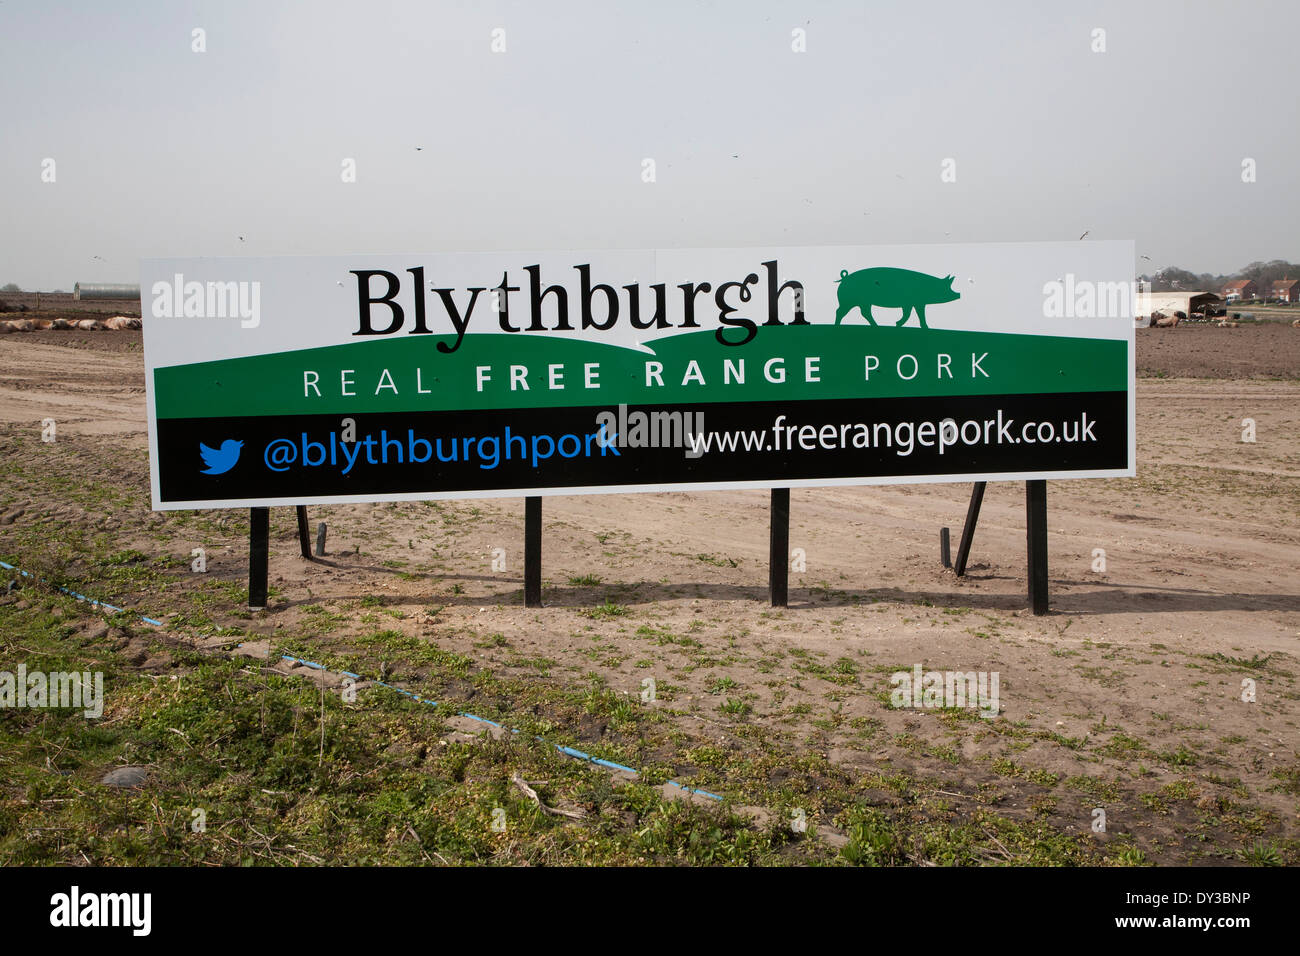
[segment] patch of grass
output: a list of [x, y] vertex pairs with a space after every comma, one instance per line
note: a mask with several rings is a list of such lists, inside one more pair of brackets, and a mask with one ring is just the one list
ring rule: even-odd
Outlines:
[[[103, 669], [108, 695], [104, 721], [86, 720], [80, 713], [6, 709], [0, 716], [0, 858], [17, 865], [236, 865], [490, 863], [540, 865], [567, 863], [616, 864], [658, 863], [759, 865], [832, 859], [828, 848], [796, 840], [788, 828], [761, 829], [723, 807], [667, 801], [646, 783], [625, 784], [522, 733], [471, 743], [445, 741], [444, 712], [380, 688], [360, 693], [353, 705], [300, 679], [265, 673], [247, 664], [170, 648], [180, 681], [141, 672], [101, 646], [85, 646], [79, 637], [82, 608], [55, 598], [23, 610], [0, 604], [0, 632], [19, 637], [31, 669]], [[547, 804], [582, 808], [588, 814], [580, 825], [543, 814], [507, 782], [515, 771], [532, 781]], [[614, 726], [627, 720], [639, 734], [642, 709], [626, 696], [605, 690], [589, 700]], [[150, 784], [142, 791], [113, 790], [97, 783], [106, 770], [129, 763], [149, 767]], [[397, 632], [378, 632], [360, 637], [363, 651], [417, 647]], [[731, 755], [720, 748], [692, 754], [702, 763], [724, 765]], [[193, 808], [204, 809], [208, 830], [198, 835], [190, 829]], [[497, 834], [490, 825], [497, 807], [506, 811], [507, 831]], [[435, 681], [452, 658], [434, 648]], [[558, 731], [554, 716], [537, 721]]]
[[1007, 758], [999, 758], [993, 759], [991, 766], [994, 772], [1000, 775], [1012, 778], [1023, 778], [1047, 787], [1055, 787], [1061, 778], [1059, 774], [1038, 768], [1026, 768], [1019, 765]]
[[752, 706], [743, 700], [731, 698], [728, 698], [717, 708], [722, 712], [735, 717], [743, 717], [749, 715], [752, 711]]
[[951, 764], [955, 765], [961, 762], [960, 756], [953, 748], [945, 746], [939, 747], [932, 747], [929, 752], [934, 756]]
[[674, 634], [665, 628], [655, 628], [648, 625], [641, 625], [635, 632], [637, 636], [654, 640], [657, 645], [662, 646], [670, 644], [675, 644], [685, 647], [702, 647], [700, 642], [688, 636]]
[[1273, 779], [1279, 780], [1279, 784], [1271, 786], [1270, 790], [1283, 792], [1293, 796], [1300, 796], [1300, 764], [1289, 767], [1274, 769], [1270, 775]]
[[1123, 687], [1128, 676], [1123, 670], [1116, 669], [1112, 670], [1098, 666], [1092, 666], [1076, 665], [1076, 668], [1085, 679], [1093, 681], [1099, 684], [1103, 687], [1113, 689]]
[[301, 609], [308, 616], [304, 624], [311, 631], [321, 634], [327, 633], [336, 629], [347, 620], [345, 615], [331, 611], [319, 605], [305, 605]]
[[1172, 766], [1181, 767], [1195, 767], [1199, 761], [1198, 756], [1184, 745], [1180, 744], [1178, 748], [1158, 754], [1159, 759]]
[[1099, 800], [1115, 801], [1119, 799], [1120, 794], [1117, 785], [1113, 782], [1103, 780], [1099, 778], [1081, 775], [1067, 778], [1064, 782], [1064, 786]]
[[1280, 853], [1276, 847], [1271, 844], [1257, 842], [1249, 847], [1237, 850], [1237, 857], [1249, 866], [1274, 867], [1283, 866], [1284, 862]]
[[630, 609], [626, 606], [611, 602], [608, 596], [602, 604], [581, 610], [579, 613], [594, 620], [601, 620], [624, 616], [630, 613]]
[[1060, 774], [1040, 768], [1033, 768], [1026, 771], [1027, 778], [1033, 782], [1046, 787], [1055, 787], [1061, 778]]
[[1219, 652], [1206, 655], [1197, 655], [1205, 659], [1222, 663], [1234, 668], [1253, 671], [1263, 670], [1268, 661], [1275, 655], [1271, 653], [1263, 655], [1255, 654], [1249, 659], [1227, 655]]
[[1168, 814], [1168, 802], [1162, 795], [1155, 793], [1148, 793], [1140, 795], [1139, 799], [1142, 805], [1153, 812], [1161, 814]]
[[149, 556], [136, 549], [128, 549], [109, 554], [101, 559], [103, 564], [111, 566], [119, 566], [150, 561]]
[[906, 863], [907, 859], [902, 840], [896, 827], [878, 810], [866, 809], [852, 814], [847, 828], [848, 842], [841, 851], [845, 860], [854, 866], [894, 866]]
[[1196, 797], [1198, 792], [1193, 782], [1186, 780], [1178, 780], [1165, 785], [1162, 789], [1162, 794], [1169, 799], [1183, 801], [1190, 800]]
[[1143, 851], [1134, 845], [1129, 844], [1121, 847], [1111, 859], [1117, 866], [1138, 867], [1152, 865]]
[[1096, 752], [1104, 756], [1122, 759], [1149, 753], [1149, 748], [1139, 739], [1120, 731], [1115, 733], [1107, 743], [1098, 748]]
[[720, 747], [705, 745], [688, 750], [683, 754], [686, 760], [699, 766], [721, 768], [727, 765], [727, 753]]

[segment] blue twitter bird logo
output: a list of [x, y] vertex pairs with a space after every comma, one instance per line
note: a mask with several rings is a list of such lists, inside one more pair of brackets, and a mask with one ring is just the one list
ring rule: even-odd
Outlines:
[[225, 440], [217, 450], [200, 442], [200, 453], [205, 467], [200, 473], [212, 475], [218, 475], [229, 471], [237, 464], [243, 444], [243, 441]]

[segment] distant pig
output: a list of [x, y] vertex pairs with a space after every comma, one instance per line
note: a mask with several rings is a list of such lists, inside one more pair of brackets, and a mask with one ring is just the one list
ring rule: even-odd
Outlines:
[[961, 295], [952, 289], [953, 275], [941, 279], [927, 274], [896, 268], [879, 267], [860, 270], [850, 274], [845, 269], [840, 272], [836, 325], [856, 306], [869, 323], [876, 325], [871, 310], [873, 306], [903, 309], [903, 317], [895, 324], [900, 327], [907, 322], [915, 309], [921, 328], [928, 328], [925, 319], [925, 305], [957, 300]]

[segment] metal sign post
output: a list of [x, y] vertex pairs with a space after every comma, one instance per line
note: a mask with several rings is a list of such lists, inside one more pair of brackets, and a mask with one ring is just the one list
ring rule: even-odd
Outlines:
[[973, 538], [974, 531], [978, 519], [986, 487], [986, 482], [975, 482], [973, 489], [954, 567], [954, 571], [957, 576], [964, 576]]
[[249, 534], [249, 570], [248, 605], [251, 610], [264, 610], [267, 604], [268, 594], [269, 520], [269, 507], [252, 507], [250, 511]]
[[[249, 559], [248, 568], [249, 592], [248, 607], [253, 610], [263, 610], [267, 607], [269, 588], [269, 507], [254, 507], [250, 509], [249, 540]], [[301, 555], [311, 561], [311, 549], [306, 506], [295, 506]]]
[[525, 546], [524, 569], [524, 598], [526, 607], [541, 607], [542, 521], [542, 498], [538, 496], [525, 497]]
[[773, 488], [771, 491], [770, 524], [769, 583], [771, 606], [776, 607], [787, 607], [788, 601], [789, 542], [790, 488]]
[[[1049, 613], [1047, 525], [1046, 510], [1046, 480], [1031, 480], [1026, 482], [1028, 601], [1034, 615], [1043, 615]], [[975, 482], [956, 559], [952, 566], [956, 576], [964, 576], [987, 482]], [[948, 528], [941, 528], [940, 547], [940, 559], [944, 567], [949, 567], [948, 552]]]
[[296, 513], [301, 554], [304, 559], [311, 560], [311, 545], [308, 515], [306, 506], [296, 506]]
[[1034, 615], [1045, 615], [1049, 612], [1048, 591], [1047, 499], [1046, 480], [1031, 480], [1026, 482], [1027, 548], [1028, 572], [1028, 599]]

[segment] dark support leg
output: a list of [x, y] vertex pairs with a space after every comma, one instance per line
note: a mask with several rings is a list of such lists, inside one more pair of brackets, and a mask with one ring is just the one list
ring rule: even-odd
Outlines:
[[267, 606], [268, 586], [269, 518], [269, 508], [263, 507], [250, 508], [249, 553], [249, 593], [248, 604], [251, 609], [263, 609]]
[[950, 532], [948, 527], [942, 527], [940, 530], [940, 551], [941, 565], [945, 568], [952, 568], [950, 541]]
[[311, 546], [309, 526], [307, 510], [305, 506], [297, 506], [296, 511], [301, 554], [303, 558], [311, 560]]
[[964, 575], [973, 539], [973, 535], [978, 519], [986, 486], [986, 482], [976, 482], [974, 485], [966, 519], [963, 530], [956, 561], [954, 565], [954, 571], [957, 576]]
[[542, 519], [542, 497], [525, 497], [525, 506], [524, 598], [526, 607], [541, 607]]
[[1036, 615], [1048, 614], [1048, 555], [1047, 532], [1047, 497], [1045, 480], [1031, 480], [1026, 483], [1028, 574], [1028, 597], [1032, 612]]
[[325, 522], [320, 522], [317, 529], [316, 548], [316, 556], [325, 556], [325, 550], [327, 530], [327, 526]]
[[774, 488], [771, 492], [769, 579], [771, 603], [773, 607], [786, 607], [788, 602], [789, 540], [790, 490], [786, 488]]

